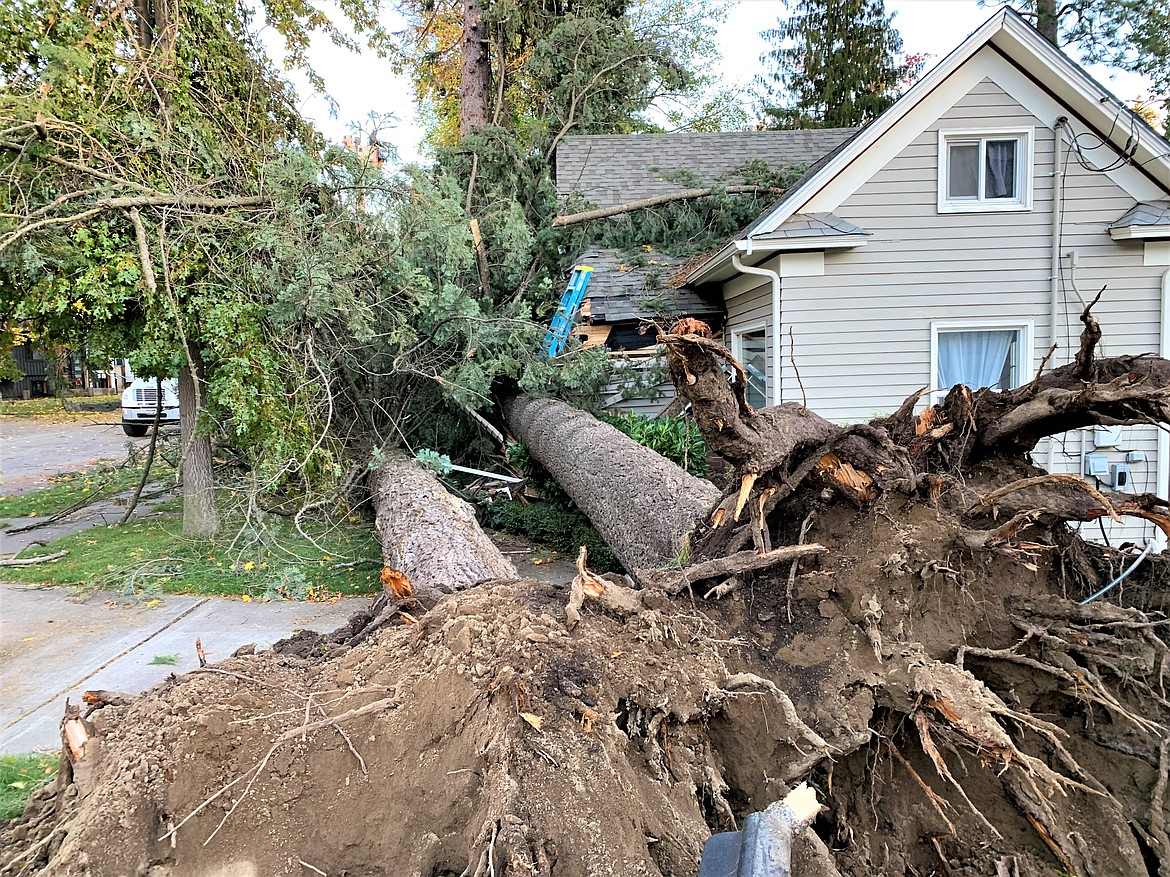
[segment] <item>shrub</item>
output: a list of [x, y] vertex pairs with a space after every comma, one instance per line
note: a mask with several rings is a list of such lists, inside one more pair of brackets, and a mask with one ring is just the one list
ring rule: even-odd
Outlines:
[[601, 572], [622, 571], [622, 565], [582, 512], [575, 509], [556, 508], [546, 504], [526, 504], [515, 501], [495, 502], [483, 510], [484, 523], [489, 527], [526, 538], [560, 552], [575, 556], [581, 545], [587, 547], [589, 568]]

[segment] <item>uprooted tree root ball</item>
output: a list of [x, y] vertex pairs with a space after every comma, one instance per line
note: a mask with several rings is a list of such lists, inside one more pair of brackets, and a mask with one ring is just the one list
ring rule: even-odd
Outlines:
[[1161, 686], [1167, 654], [1156, 619], [1110, 604], [1083, 608], [1059, 595], [1046, 560], [1027, 565], [1002, 555], [978, 557], [955, 544], [960, 530], [929, 510], [910, 504], [869, 512], [823, 509], [813, 531], [833, 551], [801, 565], [787, 612], [786, 575], [749, 577], [727, 599], [709, 603], [607, 581], [608, 599], [586, 599], [575, 625], [565, 615], [570, 589], [532, 582], [500, 582], [445, 597], [414, 624], [385, 624], [366, 640], [323, 660], [270, 652], [240, 657], [178, 678], [133, 701], [94, 711], [85, 756], [33, 801], [25, 820], [4, 831], [4, 873], [197, 875], [202, 874], [695, 874], [704, 840], [781, 797], [798, 780], [809, 777], [827, 808], [798, 844], [795, 874], [1136, 874], [1153, 872], [1168, 847], [1160, 810], [1168, 764], [1161, 728], [1168, 718]]
[[[386, 594], [339, 632], [305, 636], [177, 678], [134, 700], [95, 691], [86, 715], [67, 715], [59, 781], [35, 795], [24, 817], [1, 833], [0, 875], [421, 875], [427, 877], [694, 875], [709, 834], [735, 828], [806, 780], [824, 807], [794, 845], [793, 877], [958, 875], [1114, 877], [1170, 874], [1165, 808], [1170, 756], [1165, 559], [1147, 559], [1126, 584], [1128, 604], [1078, 602], [1132, 564], [1134, 556], [1082, 543], [1067, 522], [1132, 515], [1170, 530], [1167, 504], [1158, 497], [1109, 494], [1073, 476], [1044, 474], [1026, 456], [1043, 434], [1099, 422], [1167, 422], [1170, 364], [1154, 358], [1093, 359], [1096, 324], [1085, 310], [1086, 334], [1078, 360], [1005, 394], [955, 387], [942, 403], [916, 412], [916, 396], [889, 418], [842, 428], [794, 404], [754, 411], [745, 400], [734, 359], [692, 322], [664, 336], [672, 377], [712, 448], [734, 467], [735, 487], [728, 496], [562, 403], [514, 396], [501, 406], [509, 427], [573, 497], [634, 576], [592, 574], [583, 553], [571, 586], [479, 577], [512, 573], [460, 504], [443, 499], [431, 477], [407, 461], [373, 478], [386, 566]], [[410, 521], [425, 510], [433, 537], [418, 545]], [[411, 503], [397, 502], [398, 485], [410, 486]]]

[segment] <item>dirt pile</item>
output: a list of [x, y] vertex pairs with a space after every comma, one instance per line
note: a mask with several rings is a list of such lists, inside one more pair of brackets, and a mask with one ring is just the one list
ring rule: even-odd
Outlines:
[[205, 875], [694, 875], [705, 838], [779, 799], [801, 778], [814, 784], [826, 808], [798, 845], [795, 875], [1156, 875], [1168, 850], [1162, 812], [1167, 769], [1164, 622], [1111, 604], [1084, 610], [1061, 595], [1060, 557], [1049, 551], [1028, 559], [957, 548], [961, 531], [922, 505], [880, 504], [874, 511], [823, 508], [805, 534], [831, 550], [797, 569], [745, 576], [725, 599], [627, 590], [611, 582], [609, 600], [587, 600], [576, 627], [566, 621], [567, 588], [527, 581], [484, 585], [444, 598], [411, 625], [400, 615], [352, 647], [343, 644], [368, 618], [332, 641], [301, 641], [298, 654], [245, 655], [173, 680], [125, 706], [107, 707], [91, 715], [94, 737], [83, 759], [1, 834], [0, 875]]

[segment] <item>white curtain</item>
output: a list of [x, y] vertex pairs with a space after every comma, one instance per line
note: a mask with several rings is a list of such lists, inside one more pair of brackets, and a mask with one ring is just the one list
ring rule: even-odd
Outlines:
[[986, 169], [985, 198], [1012, 198], [1016, 196], [1015, 188], [1016, 178], [1016, 152], [1017, 140], [989, 141], [986, 145]]
[[1016, 330], [999, 330], [949, 331], [938, 333], [938, 369], [939, 387], [947, 389], [961, 383], [973, 389], [988, 387], [997, 387], [1007, 366], [1012, 343], [1017, 334]]

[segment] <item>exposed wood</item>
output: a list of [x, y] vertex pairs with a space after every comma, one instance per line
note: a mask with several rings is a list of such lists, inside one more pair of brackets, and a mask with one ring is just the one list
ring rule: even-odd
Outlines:
[[470, 226], [476, 253], [478, 274], [481, 295], [486, 301], [490, 296], [490, 286], [489, 265], [485, 243], [481, 233], [478, 219], [471, 217]]
[[827, 549], [819, 544], [814, 543], [805, 545], [786, 546], [764, 553], [745, 551], [728, 556], [705, 561], [677, 569], [638, 569], [634, 575], [646, 587], [655, 587], [671, 593], [676, 593], [686, 588], [689, 584], [721, 576], [729, 576], [747, 572], [760, 571], [782, 563], [827, 553]]
[[62, 738], [71, 760], [75, 763], [81, 761], [85, 756], [86, 749], [90, 736], [83, 720], [76, 715], [67, 715], [62, 724]]
[[469, 504], [449, 493], [432, 473], [399, 451], [388, 453], [388, 459], [370, 474], [370, 490], [376, 513], [376, 527], [382, 547], [384, 566], [400, 573], [412, 583], [415, 596], [425, 600], [432, 600], [443, 594], [488, 580], [519, 578], [516, 569], [482, 531]]
[[749, 185], [733, 185], [725, 187], [711, 187], [690, 189], [654, 196], [608, 207], [594, 209], [556, 217], [552, 224], [554, 228], [567, 226], [623, 214], [636, 210], [647, 209], [678, 201], [691, 200], [719, 193], [736, 194], [756, 194], [774, 196], [784, 195], [785, 190], [773, 187]]

